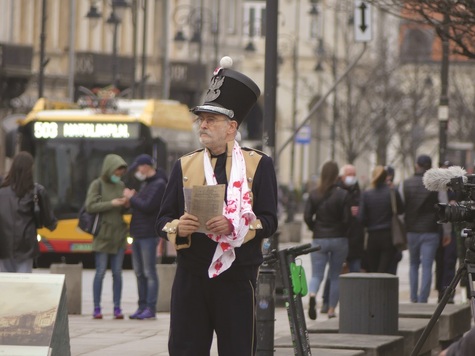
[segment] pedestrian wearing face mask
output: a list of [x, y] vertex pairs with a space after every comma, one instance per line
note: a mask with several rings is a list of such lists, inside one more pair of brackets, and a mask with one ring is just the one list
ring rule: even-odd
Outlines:
[[[348, 232], [348, 240], [349, 246], [348, 255], [346, 259], [346, 270], [349, 272], [361, 272], [361, 265], [364, 249], [364, 229], [363, 227], [357, 218], [359, 206], [360, 195], [361, 193], [356, 174], [356, 169], [354, 165], [346, 164], [340, 168], [339, 177], [337, 182], [337, 186], [347, 191], [349, 196], [349, 202], [351, 209], [351, 215]], [[323, 313], [328, 313], [328, 308], [330, 285], [330, 281], [327, 277], [325, 284], [322, 305], [320, 312]]]
[[93, 284], [94, 319], [102, 319], [101, 300], [103, 281], [106, 272], [109, 258], [112, 272], [113, 288], [113, 319], [123, 319], [121, 308], [122, 276], [122, 266], [126, 245], [127, 225], [122, 216], [127, 211], [127, 198], [123, 197], [124, 184], [121, 179], [127, 168], [127, 163], [119, 156], [115, 154], [109, 154], [104, 159], [100, 176], [89, 185], [86, 200], [86, 210], [90, 213], [100, 213], [101, 219], [100, 230], [93, 240], [92, 248], [95, 253], [95, 273]]
[[142, 184], [140, 189], [137, 193], [134, 189], [124, 189], [123, 195], [128, 199], [132, 212], [130, 227], [130, 234], [134, 240], [132, 244], [132, 263], [137, 280], [138, 296], [138, 309], [128, 318], [142, 320], [151, 320], [156, 318], [156, 308], [159, 285], [159, 282], [156, 270], [156, 252], [159, 239], [155, 230], [155, 224], [160, 208], [162, 199], [167, 183], [167, 177], [164, 171], [155, 168], [155, 163], [153, 158], [146, 154], [142, 154], [137, 157], [129, 169]]
[[351, 218], [348, 232], [349, 246], [349, 250], [346, 262], [347, 268], [349, 272], [361, 272], [361, 261], [363, 256], [364, 242], [364, 229], [357, 217], [359, 209], [360, 199], [361, 193], [356, 174], [356, 167], [350, 164], [346, 164], [340, 168], [340, 178], [336, 185], [348, 191], [351, 210]]

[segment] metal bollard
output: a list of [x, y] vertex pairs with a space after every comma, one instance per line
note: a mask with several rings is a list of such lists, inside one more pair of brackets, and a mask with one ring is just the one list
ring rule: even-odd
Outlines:
[[177, 264], [157, 264], [156, 266], [159, 283], [159, 288], [156, 309], [157, 312], [170, 312], [171, 291], [174, 279], [176, 272]]
[[[259, 272], [257, 283], [256, 300], [257, 304], [256, 313], [256, 321], [257, 343], [256, 356], [273, 356], [274, 352], [274, 335], [275, 309], [276, 265], [276, 261], [273, 262], [266, 262], [261, 265]], [[264, 240], [262, 248], [263, 255], [265, 256], [278, 249], [278, 235], [277, 231], [273, 236]]]
[[82, 273], [83, 267], [82, 263], [74, 264], [59, 263], [57, 264], [51, 264], [50, 269], [51, 274], [65, 274], [66, 294], [67, 300], [68, 314], [81, 314], [82, 310]]
[[257, 304], [256, 319], [257, 341], [257, 356], [272, 356], [274, 353], [274, 334], [275, 312], [275, 271], [271, 268], [262, 266], [259, 272], [257, 288]]
[[339, 332], [344, 333], [386, 335], [398, 335], [399, 281], [398, 276], [382, 273], [349, 273], [340, 276], [340, 313]]

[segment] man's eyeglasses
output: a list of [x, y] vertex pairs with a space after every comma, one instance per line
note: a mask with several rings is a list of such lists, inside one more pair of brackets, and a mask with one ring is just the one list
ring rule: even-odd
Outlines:
[[231, 121], [228, 119], [219, 119], [212, 117], [208, 117], [206, 118], [202, 117], [198, 117], [194, 120], [194, 124], [198, 126], [201, 126], [205, 121], [207, 126], [213, 126], [218, 122], [227, 121]]

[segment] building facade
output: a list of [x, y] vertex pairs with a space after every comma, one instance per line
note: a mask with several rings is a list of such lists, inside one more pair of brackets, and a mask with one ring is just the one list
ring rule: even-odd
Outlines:
[[[199, 104], [212, 72], [219, 64], [219, 59], [226, 55], [233, 58], [234, 67], [252, 77], [261, 89], [262, 95], [241, 131], [244, 144], [260, 147], [262, 141], [265, 83], [266, 0], [0, 0], [0, 119], [13, 113], [27, 112], [41, 95], [50, 98], [76, 100], [81, 93], [81, 87], [94, 88], [114, 85], [126, 96], [132, 98], [159, 98], [179, 100], [190, 107]], [[407, 55], [407, 42], [400, 35], [401, 20], [373, 8], [366, 18], [372, 28], [372, 39], [364, 43], [355, 41], [355, 17], [361, 16], [361, 9], [355, 9], [355, 0], [280, 0], [278, 4], [277, 35], [277, 81], [275, 158], [279, 182], [293, 189], [304, 190], [308, 183], [314, 183], [322, 163], [332, 158], [341, 165], [351, 161], [366, 178], [375, 163], [398, 163], [398, 151], [390, 145], [396, 136], [387, 135], [387, 152], [378, 155], [372, 141], [368, 140], [362, 151], [351, 152], [351, 141], [361, 141], [363, 138], [345, 138], [342, 125], [363, 125], [367, 116], [371, 119], [373, 93], [355, 99], [354, 92], [358, 86], [358, 71], [362, 82], [371, 76], [378, 63], [385, 61], [384, 67], [393, 68], [400, 59], [400, 50]], [[355, 100], [366, 106], [366, 114], [352, 113]], [[346, 70], [364, 50], [362, 57], [345, 77]], [[435, 79], [439, 70], [434, 64], [428, 70]], [[366, 137], [375, 134], [370, 124]], [[1, 158], [0, 175], [5, 171], [4, 162]], [[343, 76], [341, 82], [335, 87], [335, 82]]]

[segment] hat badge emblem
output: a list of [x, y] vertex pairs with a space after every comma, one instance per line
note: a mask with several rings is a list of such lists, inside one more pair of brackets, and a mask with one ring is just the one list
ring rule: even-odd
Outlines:
[[210, 86], [205, 96], [204, 100], [205, 102], [209, 102], [213, 101], [219, 97], [221, 93], [220, 88], [224, 83], [225, 76], [215, 76], [211, 81]]

